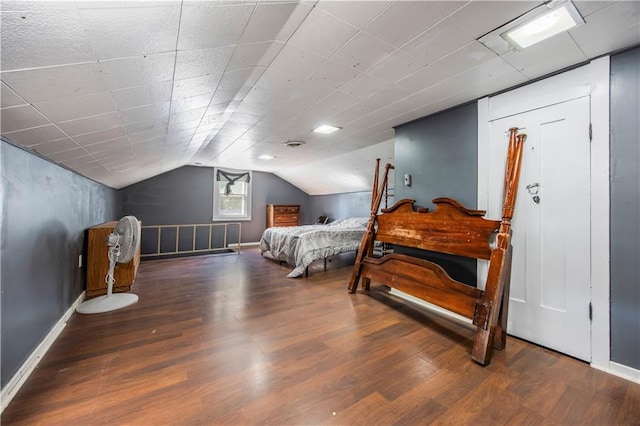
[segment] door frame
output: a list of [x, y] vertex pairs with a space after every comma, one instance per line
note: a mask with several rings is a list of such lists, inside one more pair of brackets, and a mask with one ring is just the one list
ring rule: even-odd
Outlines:
[[593, 131], [591, 145], [591, 162], [590, 166], [591, 200], [590, 212], [591, 218], [591, 263], [590, 268], [593, 317], [591, 324], [591, 366], [614, 374], [626, 376], [610, 359], [610, 321], [609, 306], [610, 292], [609, 261], [610, 257], [609, 234], [610, 221], [609, 214], [610, 195], [609, 178], [609, 101], [610, 59], [606, 56], [592, 61], [586, 65], [527, 85], [495, 96], [482, 98], [478, 102], [478, 208], [486, 211], [488, 196], [489, 134], [491, 121], [512, 115], [590, 95], [590, 112]]

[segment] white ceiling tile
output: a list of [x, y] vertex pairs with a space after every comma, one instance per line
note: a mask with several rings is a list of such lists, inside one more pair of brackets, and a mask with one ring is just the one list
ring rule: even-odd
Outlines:
[[30, 146], [30, 148], [39, 153], [46, 156], [56, 153], [73, 149], [78, 148], [78, 146], [72, 139], [68, 138], [61, 139], [33, 145]]
[[57, 162], [62, 162], [73, 159], [81, 157], [88, 155], [88, 153], [82, 148], [78, 147], [72, 149], [55, 153], [48, 155], [49, 158]]
[[117, 111], [110, 92], [102, 92], [88, 95], [66, 98], [54, 101], [37, 103], [33, 105], [50, 119], [55, 122], [65, 121], [95, 115]]
[[175, 52], [165, 52], [167, 53], [150, 54], [133, 57], [100, 61], [100, 66], [104, 80], [111, 90], [116, 90], [131, 87], [142, 86], [173, 79], [175, 64]]
[[[126, 148], [130, 146], [130, 142], [128, 136], [122, 137], [102, 142], [88, 146], [84, 147], [86, 151], [92, 154], [97, 154], [97, 153], [113, 151], [122, 148]], [[97, 159], [101, 157], [96, 156]]]
[[202, 76], [211, 75], [218, 78], [221, 77], [228, 64], [234, 52], [234, 46], [226, 46], [224, 47], [190, 50], [179, 50], [177, 53], [175, 76], [176, 80]]
[[144, 55], [175, 50], [178, 33], [180, 10], [180, 4], [168, 4], [164, 6], [150, 7], [132, 7], [93, 9], [80, 9], [79, 13], [87, 32], [92, 46], [99, 60]]
[[305, 89], [288, 95], [283, 102], [279, 104], [279, 107], [284, 110], [293, 111], [303, 111], [311, 107], [316, 103], [325, 97], [332, 91], [332, 88], [323, 81], [317, 81], [305, 80], [303, 87]]
[[0, 121], [2, 134], [39, 126], [50, 124], [49, 120], [34, 108], [30, 105], [23, 105], [0, 110]]
[[175, 137], [177, 135], [183, 135], [189, 133], [193, 135], [197, 129], [199, 124], [201, 121], [199, 118], [194, 120], [182, 121], [177, 121], [169, 124], [167, 138], [171, 137]]
[[364, 32], [359, 32], [335, 53], [330, 59], [341, 63], [347, 66], [361, 71], [365, 71], [375, 64], [387, 57], [396, 50], [394, 47]]
[[610, 0], [606, 1], [588, 0], [573, 0], [573, 2], [583, 18], [585, 18], [592, 14], [597, 12], [612, 5], [616, 3], [621, 0]]
[[324, 12], [317, 8], [314, 8], [299, 28], [292, 36], [288, 42], [302, 49], [311, 51], [324, 57], [329, 57], [354, 35], [355, 35], [358, 29]]
[[349, 67], [337, 62], [330, 60], [328, 60], [323, 64], [307, 79], [313, 82], [324, 85], [328, 87], [337, 88], [353, 78], [359, 75], [359, 72], [352, 67]]
[[252, 126], [259, 121], [262, 116], [253, 115], [249, 114], [237, 113], [237, 112], [233, 114], [229, 120], [230, 123], [235, 123], [239, 124]]
[[1, 78], [4, 83], [30, 103], [51, 101], [67, 97], [77, 96], [106, 91], [108, 88], [101, 77], [100, 70], [97, 63], [86, 63], [18, 71], [1, 72]]
[[268, 69], [284, 72], [301, 78], [305, 78], [313, 72], [325, 61], [324, 57], [303, 49], [291, 44], [286, 44], [273, 61]]
[[173, 87], [173, 82], [171, 81], [164, 82], [112, 91], [112, 95], [115, 103], [118, 109], [126, 109], [139, 106], [160, 103], [171, 100], [171, 95]]
[[144, 143], [150, 140], [159, 139], [166, 139], [167, 132], [167, 128], [160, 127], [158, 128], [153, 128], [148, 130], [144, 130], [137, 133], [132, 134], [131, 133], [129, 137], [132, 144]]
[[85, 155], [77, 158], [64, 161], [61, 163], [68, 167], [73, 168], [87, 167], [88, 166], [97, 163], [96, 159], [90, 155]]
[[462, 32], [475, 39], [514, 20], [523, 14], [541, 5], [542, 1], [517, 0], [519, 1], [501, 1], [484, 0], [480, 1], [471, 1], [445, 20], [443, 24], [457, 27]]
[[178, 50], [184, 50], [212, 48], [237, 44], [255, 7], [255, 5], [217, 5], [213, 3], [195, 3], [183, 5], [180, 27], [180, 36], [178, 42]]
[[197, 122], [195, 128], [198, 125], [206, 110], [206, 108], [199, 108], [201, 109], [190, 110], [178, 113], [172, 113], [170, 118], [169, 125], [171, 126], [177, 123], [187, 122], [196, 120]]
[[403, 51], [399, 50], [384, 59], [367, 71], [368, 74], [384, 80], [392, 84], [410, 75], [426, 65], [427, 65], [426, 61], [416, 58], [406, 54]]
[[24, 105], [28, 103], [24, 100], [3, 83], [1, 86], [0, 100], [1, 102], [1, 108], [4, 108], [22, 105]]
[[165, 136], [150, 138], [132, 145], [135, 151], [140, 151], [144, 150], [151, 151], [156, 151], [159, 149], [163, 149], [164, 144], [166, 144], [167, 137]]
[[64, 138], [67, 136], [53, 124], [50, 124], [39, 127], [34, 127], [29, 129], [8, 133], [3, 133], [4, 136], [13, 142], [25, 146], [30, 146]]
[[206, 76], [195, 77], [174, 81], [174, 86], [172, 96], [173, 99], [186, 98], [215, 92], [217, 88], [221, 78], [220, 76], [212, 75], [204, 75]]
[[585, 19], [588, 25], [583, 25], [573, 29], [569, 32], [585, 54], [590, 58], [640, 43], [640, 1], [622, 1], [592, 14]]
[[365, 28], [366, 32], [398, 48], [402, 46], [439, 21], [454, 12], [467, 2], [461, 1], [443, 1], [439, 2], [421, 1], [396, 1], [379, 15], [370, 23]]
[[178, 113], [190, 110], [199, 109], [199, 108], [208, 107], [213, 94], [212, 92], [185, 98], [174, 99], [171, 103], [171, 113]]
[[168, 120], [171, 106], [170, 102], [164, 102], [164, 103], [148, 105], [119, 111], [123, 123], [125, 125], [137, 122], [161, 119]]
[[425, 32], [403, 46], [401, 50], [409, 55], [420, 59], [425, 65], [432, 63], [476, 39], [455, 24], [459, 20], [451, 18], [448, 18], [435, 25]]
[[[65, 10], [37, 10], [13, 12], [2, 11], [1, 18], [2, 55], [1, 62], [3, 71], [90, 61], [94, 61], [96, 58], [86, 37], [85, 28], [75, 9]], [[3, 2], [3, 10], [5, 4], [11, 2]]]
[[500, 56], [506, 61], [523, 74], [532, 79], [549, 73], [555, 70], [585, 61], [587, 59], [571, 37], [567, 33], [563, 33], [541, 42], [520, 51], [513, 51]]
[[294, 3], [259, 3], [255, 9], [239, 41], [242, 44], [276, 40], [287, 41], [288, 39], [312, 8], [306, 5]]
[[397, 82], [397, 85], [413, 92], [422, 90], [440, 81], [451, 77], [467, 69], [471, 68], [496, 57], [493, 52], [478, 42], [474, 41], [461, 48], [449, 55], [419, 70], [415, 73]]
[[211, 101], [212, 104], [216, 104], [237, 99], [243, 99], [260, 77], [264, 71], [264, 68], [248, 68], [243, 70], [229, 71], [225, 72], [221, 80]]
[[342, 20], [357, 28], [362, 28], [379, 14], [393, 2], [391, 1], [332, 1], [321, 1], [317, 3], [316, 7], [321, 9]]
[[2, 12], [13, 11], [22, 11], [45, 10], [75, 10], [77, 7], [77, 0], [59, 1], [44, 1], [22, 0], [12, 0], [10, 1], [3, 2], [2, 7]]
[[107, 140], [114, 139], [126, 135], [126, 131], [122, 125], [105, 130], [78, 135], [73, 138], [78, 144], [82, 146], [94, 144], [100, 142]]
[[289, 74], [277, 71], [272, 69], [267, 69], [262, 75], [260, 79], [256, 84], [255, 89], [265, 89], [269, 91], [278, 92], [290, 93], [300, 88], [304, 84], [305, 80], [302, 78], [293, 76]]
[[141, 133], [150, 134], [148, 133], [154, 132], [157, 134], [166, 134], [167, 129], [168, 125], [168, 119], [166, 120], [152, 120], [134, 123], [125, 125], [125, 129], [130, 136], [133, 141], [134, 137], [134, 134]]
[[119, 114], [115, 111], [110, 113], [104, 114], [73, 120], [58, 123], [58, 126], [66, 133], [70, 136], [75, 136], [99, 131], [117, 127], [122, 125]]
[[269, 65], [285, 45], [283, 42], [269, 42], [256, 43], [240, 45], [236, 46], [233, 56], [229, 62], [227, 70], [230, 71], [239, 70], [252, 67], [265, 67]]

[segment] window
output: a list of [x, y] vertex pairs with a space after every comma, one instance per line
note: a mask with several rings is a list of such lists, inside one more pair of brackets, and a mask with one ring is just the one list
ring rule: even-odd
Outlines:
[[252, 171], [238, 171], [226, 169], [214, 168], [214, 183], [213, 206], [213, 221], [251, 220], [251, 185]]

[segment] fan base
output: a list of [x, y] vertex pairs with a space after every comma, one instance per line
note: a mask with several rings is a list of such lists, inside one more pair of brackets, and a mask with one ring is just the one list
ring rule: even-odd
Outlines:
[[120, 309], [135, 304], [138, 300], [138, 296], [130, 293], [115, 293], [115, 294], [100, 296], [86, 301], [80, 304], [76, 309], [77, 312], [81, 314], [93, 314], [107, 312]]

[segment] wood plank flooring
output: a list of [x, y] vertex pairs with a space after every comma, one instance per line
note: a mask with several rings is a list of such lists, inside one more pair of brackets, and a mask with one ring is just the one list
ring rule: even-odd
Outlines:
[[141, 297], [138, 304], [115, 312], [85, 316], [74, 314], [63, 332], [0, 418], [2, 425], [79, 425], [322, 424], [333, 425], [516, 424], [619, 425], [640, 424], [640, 385], [597, 371], [584, 363], [509, 336], [506, 350], [495, 352], [490, 367], [481, 367], [470, 360], [473, 332], [465, 326], [401, 302], [381, 292], [348, 294], [346, 288], [353, 258], [343, 254], [332, 261], [324, 273], [321, 261], [311, 266], [308, 278], [288, 279], [289, 267], [261, 257], [254, 247], [240, 253], [142, 262], [133, 291]]

